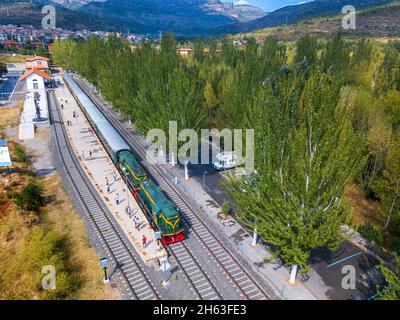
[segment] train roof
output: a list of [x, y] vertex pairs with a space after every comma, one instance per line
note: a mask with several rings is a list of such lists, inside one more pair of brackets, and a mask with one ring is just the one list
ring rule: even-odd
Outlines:
[[116, 130], [98, 109], [96, 105], [92, 101], [83, 91], [75, 81], [69, 73], [64, 73], [64, 79], [68, 84], [71, 90], [72, 90], [79, 101], [82, 108], [84, 108], [87, 114], [96, 125], [98, 130], [106, 141], [115, 154], [116, 153], [123, 150], [130, 150], [129, 146]]
[[162, 191], [156, 183], [149, 177], [147, 173], [143, 168], [137, 159], [134, 154], [129, 151], [121, 151], [118, 155], [119, 162], [125, 165], [124, 162], [128, 165], [129, 169], [140, 179], [142, 184], [151, 198], [153, 199], [155, 204], [153, 205], [156, 212], [161, 210], [165, 217], [168, 218], [176, 216], [177, 210], [172, 202], [164, 195]]
[[141, 179], [146, 176], [147, 176], [147, 173], [139, 163], [138, 161], [130, 151], [123, 151], [118, 154], [119, 163], [123, 163], [125, 161], [136, 176], [137, 177]]
[[150, 196], [151, 196], [155, 203], [156, 208], [156, 212], [161, 211], [167, 219], [173, 217], [177, 216], [177, 209], [174, 205], [164, 194], [157, 184], [149, 177], [141, 183], [143, 184], [143, 185]]

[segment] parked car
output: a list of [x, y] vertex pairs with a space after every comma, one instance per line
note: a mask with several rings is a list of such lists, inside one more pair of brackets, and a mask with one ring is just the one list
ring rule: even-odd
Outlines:
[[217, 160], [213, 165], [215, 169], [221, 171], [235, 168], [237, 164], [237, 158], [234, 152], [228, 151], [230, 152], [222, 152], [216, 155]]

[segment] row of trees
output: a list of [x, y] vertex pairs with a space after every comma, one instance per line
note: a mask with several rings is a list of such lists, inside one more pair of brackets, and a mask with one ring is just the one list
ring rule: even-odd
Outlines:
[[239, 219], [250, 228], [256, 227], [261, 237], [276, 248], [276, 253], [289, 265], [299, 265], [303, 271], [308, 270], [310, 251], [321, 246], [336, 247], [340, 241], [339, 227], [350, 220], [350, 211], [343, 201], [344, 186], [351, 181], [356, 182], [367, 197], [377, 203], [380, 216], [384, 218], [382, 226], [388, 236], [387, 245], [394, 247], [399, 234], [400, 188], [400, 108], [400, 53], [398, 44], [378, 45], [367, 40], [345, 41], [339, 35], [328, 41], [306, 36], [294, 44], [268, 37], [262, 45], [250, 40], [243, 47], [235, 46], [228, 40], [198, 40], [193, 44], [194, 52], [192, 57], [182, 57], [177, 54], [175, 41], [171, 34], [164, 34], [160, 48], [145, 44], [134, 47], [116, 38], [99, 39], [93, 38], [84, 42], [77, 42], [70, 39], [56, 43], [54, 58], [59, 65], [76, 70], [98, 86], [103, 96], [126, 116], [132, 118], [139, 132], [143, 134], [154, 127], [168, 131], [168, 121], [177, 120], [179, 129], [186, 128], [251, 128], [255, 130], [255, 164], [257, 173], [242, 179], [232, 179], [225, 185], [234, 201]]

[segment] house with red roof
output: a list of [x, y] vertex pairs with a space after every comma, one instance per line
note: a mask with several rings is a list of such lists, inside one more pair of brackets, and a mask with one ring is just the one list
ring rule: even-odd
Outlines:
[[30, 58], [26, 59], [26, 69], [32, 69], [34, 68], [44, 70], [48, 70], [49, 68], [49, 59], [41, 56], [37, 56]]
[[5, 44], [6, 48], [12, 49], [13, 48], [20, 49], [21, 47], [21, 43], [14, 40], [7, 40], [6, 42], [5, 40], [4, 46]]
[[45, 80], [48, 80], [47, 81], [51, 79], [51, 76], [46, 73], [41, 71], [36, 68], [31, 68], [33, 69], [27, 69], [23, 75], [20, 78], [21, 81], [25, 80], [27, 85], [27, 89], [30, 90], [36, 90], [45, 89]]

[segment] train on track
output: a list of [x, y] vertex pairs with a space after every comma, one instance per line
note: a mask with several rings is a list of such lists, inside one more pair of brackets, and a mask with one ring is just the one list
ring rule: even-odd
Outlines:
[[145, 214], [149, 222], [155, 231], [160, 231], [162, 236], [161, 242], [165, 245], [181, 241], [185, 238], [185, 232], [181, 214], [172, 201], [167, 198], [160, 188], [144, 169], [131, 149], [128, 144], [87, 95], [83, 91], [70, 74], [64, 73], [64, 80], [94, 130], [122, 176], [126, 178], [129, 188], [137, 202]]

